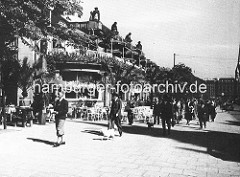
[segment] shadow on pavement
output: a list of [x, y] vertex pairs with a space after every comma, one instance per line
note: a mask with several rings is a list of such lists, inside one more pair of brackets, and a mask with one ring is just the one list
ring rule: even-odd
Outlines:
[[230, 114], [235, 120], [240, 122], [240, 112], [231, 111], [227, 113]]
[[[142, 125], [134, 125], [130, 126], [126, 125], [123, 125], [123, 132], [125, 133], [139, 135], [143, 135], [150, 136], [158, 138], [167, 138], [175, 140], [180, 142], [197, 146], [206, 148], [206, 151], [201, 150], [191, 149], [185, 148], [185, 150], [194, 151], [208, 154], [217, 158], [227, 161], [233, 161], [240, 162], [240, 135], [238, 134], [224, 132], [201, 130], [198, 128], [189, 126], [194, 130], [187, 131], [183, 131], [177, 130], [173, 127], [170, 135], [164, 136], [162, 134], [162, 128], [157, 127], [149, 128]], [[107, 125], [105, 121], [105, 123], [93, 122], [78, 122], [80, 123], [96, 125], [106, 127]], [[177, 126], [182, 126], [181, 124]]]
[[231, 125], [240, 126], [240, 122], [236, 121], [227, 121], [221, 124], [226, 124]]
[[27, 138], [28, 140], [32, 140], [34, 142], [43, 143], [49, 145], [54, 145], [55, 142], [50, 142], [52, 141], [45, 140], [34, 138]]
[[[201, 151], [202, 153], [206, 153], [217, 158], [228, 161], [235, 161], [240, 162], [240, 135], [231, 133], [212, 131], [208, 131], [202, 132], [204, 131], [194, 132], [185, 132], [173, 130], [173, 132], [169, 138], [185, 143], [187, 143], [198, 146], [207, 148], [206, 149], [206, 151]], [[194, 149], [186, 149], [188, 150], [197, 151]]]
[[100, 136], [103, 136], [103, 133], [99, 132], [101, 131], [93, 130], [84, 130], [80, 132], [93, 134]]
[[[113, 138], [114, 137], [104, 136], [104, 135], [102, 131], [98, 130], [91, 130], [93, 129], [89, 130], [87, 129], [80, 132], [94, 134], [94, 135], [98, 135], [100, 137], [98, 138], [93, 138], [93, 140], [101, 140], [99, 141], [108, 140], [112, 140]], [[114, 135], [115, 137], [120, 135]]]

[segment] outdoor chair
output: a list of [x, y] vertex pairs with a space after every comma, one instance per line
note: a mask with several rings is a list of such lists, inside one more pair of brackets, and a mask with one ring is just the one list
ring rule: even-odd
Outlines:
[[100, 107], [96, 107], [95, 110], [95, 120], [99, 120], [98, 121], [103, 119], [103, 115], [102, 108]]
[[95, 119], [96, 111], [93, 107], [88, 109], [87, 110], [87, 120], [91, 120], [94, 121]]
[[122, 122], [126, 122], [128, 117], [128, 113], [124, 111], [125, 109], [126, 108], [122, 109], [121, 110]]

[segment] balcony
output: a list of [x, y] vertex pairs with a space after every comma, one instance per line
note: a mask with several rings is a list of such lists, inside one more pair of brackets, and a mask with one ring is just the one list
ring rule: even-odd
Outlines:
[[76, 28], [80, 29], [80, 30], [85, 32], [86, 33], [87, 33], [92, 30], [103, 30], [103, 28], [104, 28], [102, 23], [101, 22], [91, 21], [88, 21], [84, 22], [80, 22], [75, 25]]
[[[115, 56], [111, 53], [101, 52], [89, 50], [84, 51], [82, 50], [76, 50], [75, 52], [69, 53], [64, 50], [62, 50], [54, 49], [50, 54], [48, 57], [52, 57], [53, 60], [57, 63], [58, 69], [66, 67], [69, 68], [75, 69], [79, 69], [90, 68], [98, 70], [101, 69], [104, 64], [110, 67], [117, 66], [119, 66], [125, 68], [129, 68], [133, 66], [134, 64], [129, 60], [125, 58], [122, 58]], [[141, 67], [135, 65], [135, 68], [138, 69], [143, 70]]]

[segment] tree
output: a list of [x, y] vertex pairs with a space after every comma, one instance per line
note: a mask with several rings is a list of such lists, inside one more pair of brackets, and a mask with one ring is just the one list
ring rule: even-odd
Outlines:
[[[178, 84], [183, 85], [187, 83], [188, 87], [191, 84], [195, 83], [196, 80], [199, 83], [197, 84], [203, 83], [203, 81], [197, 77], [193, 75], [192, 70], [191, 68], [182, 63], [176, 65], [172, 68], [171, 73], [172, 83], [174, 83], [174, 82]], [[175, 97], [186, 97], [184, 98], [195, 96], [193, 97], [197, 97], [201, 96], [199, 94], [201, 93], [192, 93], [186, 88], [183, 93], [174, 93]]]
[[[82, 15], [82, 8], [80, 5], [80, 1], [74, 0], [40, 0], [42, 1], [34, 0], [17, 0], [19, 1], [11, 0], [0, 0], [0, 7], [1, 11], [0, 16], [0, 22], [1, 31], [0, 35], [2, 39], [0, 45], [3, 49], [0, 54], [3, 55], [4, 52], [6, 52], [9, 46], [16, 36], [21, 37], [26, 37], [34, 40], [39, 39], [50, 34], [57, 35], [56, 30], [49, 28], [50, 22], [49, 12], [53, 9], [54, 13], [61, 14], [64, 10], [71, 14], [75, 12], [80, 16]], [[55, 29], [57, 27], [53, 26], [51, 27]]]
[[[149, 63], [146, 69], [145, 78], [146, 78], [146, 82], [152, 86], [157, 83], [157, 80], [159, 76], [160, 72], [160, 68], [156, 63], [152, 62], [150, 63]], [[152, 89], [151, 88], [150, 97], [150, 101], [152, 105], [153, 100], [153, 96], [154, 94]]]
[[[107, 83], [112, 85], [116, 89], [117, 89], [116, 86], [117, 82], [120, 81], [120, 84], [126, 84], [130, 85], [131, 82], [139, 82], [139, 81], [144, 79], [144, 74], [143, 70], [136, 68], [136, 66], [134, 65], [129, 65], [121, 61], [118, 61], [114, 56], [111, 61], [107, 59], [101, 61], [102, 68], [106, 73], [104, 77], [109, 76], [109, 80], [104, 83], [105, 84]], [[120, 92], [120, 94], [122, 94], [121, 90], [119, 90]]]
[[172, 77], [173, 81], [184, 82], [192, 83], [194, 80], [194, 75], [192, 73], [192, 69], [184, 64], [182, 63], [175, 65], [172, 69]]
[[1, 81], [0, 85], [2, 90], [2, 96], [1, 103], [0, 103], [2, 107], [3, 125], [5, 130], [7, 128], [6, 123], [6, 115], [5, 108], [6, 102], [9, 103], [12, 101], [8, 99], [6, 99], [6, 92], [11, 95], [13, 95], [13, 93], [11, 93], [12, 89], [12, 88], [16, 87], [18, 72], [19, 64], [16, 59], [17, 58], [11, 57], [7, 59], [9, 60], [4, 60], [1, 62], [0, 63], [0, 73]]
[[32, 87], [33, 83], [33, 80], [34, 68], [30, 66], [28, 62], [28, 58], [25, 57], [23, 60], [23, 61], [19, 68], [18, 80], [17, 83], [18, 87], [22, 90], [22, 95], [23, 99], [27, 97], [28, 95], [28, 89]]

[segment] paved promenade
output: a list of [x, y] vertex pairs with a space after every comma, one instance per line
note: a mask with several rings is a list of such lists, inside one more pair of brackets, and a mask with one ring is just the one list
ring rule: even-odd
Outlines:
[[103, 138], [99, 132], [102, 129], [106, 129], [107, 121], [95, 122], [85, 122], [77, 119], [67, 120], [65, 128], [66, 134], [66, 144], [56, 148], [52, 147], [52, 145], [56, 139], [54, 123], [48, 123], [45, 125], [35, 125], [25, 128], [8, 126], [8, 130], [2, 130], [2, 124], [0, 131], [0, 177], [161, 177], [167, 176], [172, 177], [185, 177], [189, 176], [206, 177], [211, 177], [240, 176], [240, 112], [235, 111], [233, 112], [218, 112], [215, 122], [208, 122], [206, 129], [201, 130], [196, 121], [192, 121], [189, 127], [186, 125], [186, 121], [182, 120], [181, 124], [174, 126], [170, 136], [163, 137], [161, 133], [162, 130], [160, 124], [149, 130], [144, 123], [136, 123], [132, 126], [124, 124], [124, 132], [122, 137], [118, 137], [118, 132], [115, 132], [116, 136], [110, 140]]

